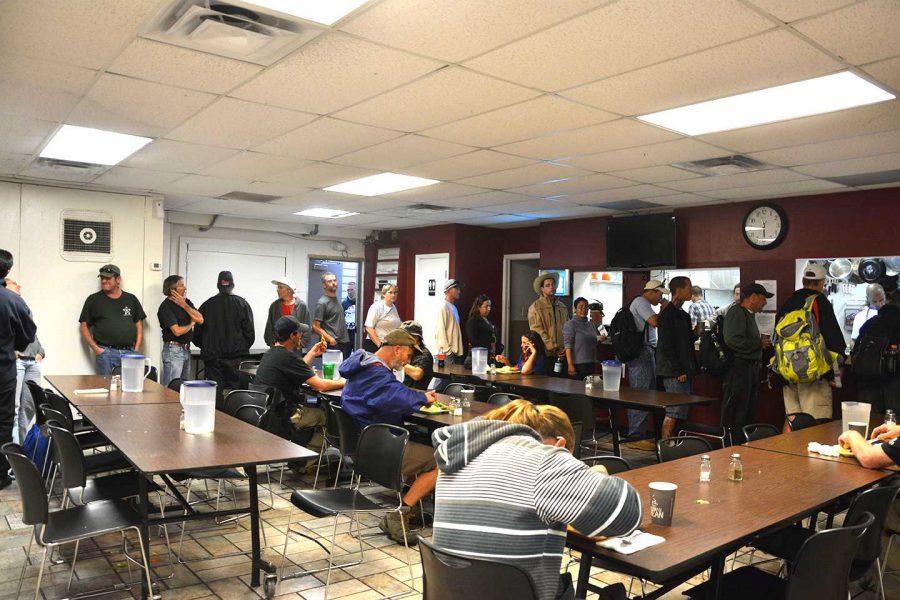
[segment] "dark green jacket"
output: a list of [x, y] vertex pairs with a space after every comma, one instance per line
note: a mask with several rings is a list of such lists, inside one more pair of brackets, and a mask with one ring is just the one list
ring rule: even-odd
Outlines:
[[725, 343], [734, 353], [734, 357], [752, 361], [760, 361], [762, 357], [762, 348], [761, 337], [756, 322], [754, 314], [740, 305], [734, 305], [726, 312], [724, 324], [724, 337]]

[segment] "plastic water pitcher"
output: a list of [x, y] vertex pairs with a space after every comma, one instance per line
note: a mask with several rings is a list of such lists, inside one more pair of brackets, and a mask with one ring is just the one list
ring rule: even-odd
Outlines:
[[623, 374], [622, 365], [619, 361], [613, 360], [608, 360], [602, 362], [603, 382], [603, 387], [604, 391], [619, 391]]
[[333, 350], [327, 350], [323, 353], [322, 358], [323, 367], [327, 364], [334, 364], [332, 379], [336, 380], [340, 378], [338, 370], [339, 365], [343, 362], [343, 355], [341, 350], [331, 349]]
[[841, 402], [842, 416], [842, 431], [849, 431], [851, 423], [864, 425], [867, 437], [871, 411], [871, 404], [860, 402]]
[[180, 392], [180, 398], [184, 413], [184, 430], [190, 434], [204, 434], [212, 432], [215, 426], [216, 398], [216, 382], [207, 380], [193, 380], [183, 382]]
[[486, 374], [488, 370], [488, 362], [487, 358], [488, 354], [488, 349], [483, 347], [474, 347], [471, 352], [472, 354], [472, 370], [473, 374]]
[[142, 392], [144, 380], [149, 373], [152, 365], [149, 358], [139, 354], [122, 354], [121, 359], [122, 392]]

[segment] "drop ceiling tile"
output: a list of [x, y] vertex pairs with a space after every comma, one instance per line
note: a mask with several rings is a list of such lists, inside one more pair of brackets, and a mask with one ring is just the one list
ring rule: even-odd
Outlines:
[[897, 55], [900, 50], [898, 43], [898, 27], [900, 27], [900, 4], [895, 0], [868, 0], [806, 21], [792, 25], [799, 31], [851, 63], [857, 65]]
[[253, 181], [248, 183], [244, 183], [237, 187], [231, 191], [245, 192], [255, 194], [261, 194], [282, 197], [289, 197], [309, 191], [309, 188], [295, 184], [281, 183], [276, 183], [264, 181]]
[[404, 173], [433, 179], [448, 181], [533, 164], [532, 160], [488, 150], [479, 150], [472, 152], [404, 169]]
[[385, 216], [378, 214], [371, 214], [359, 213], [359, 214], [342, 217], [339, 219], [328, 220], [322, 222], [326, 222], [330, 225], [350, 226], [359, 225], [367, 225], [385, 221]]
[[387, 221], [376, 223], [377, 229], [387, 230], [408, 229], [424, 227], [428, 227], [436, 225], [434, 222], [421, 219], [403, 218], [392, 218]]
[[187, 175], [175, 181], [158, 186], [155, 189], [164, 193], [180, 194], [215, 197], [231, 192], [238, 188], [242, 185], [246, 185], [247, 181], [215, 178], [201, 175]]
[[162, 172], [119, 166], [109, 169], [92, 183], [113, 187], [140, 190], [152, 190], [182, 177], [181, 173]]
[[17, 154], [4, 152], [0, 152], [0, 174], [9, 175], [14, 175], [32, 160], [31, 155]]
[[814, 164], [796, 167], [795, 170], [818, 178], [835, 177], [865, 173], [870, 173], [891, 170], [900, 168], [900, 152], [888, 154]]
[[365, 168], [378, 169], [388, 171], [402, 169], [406, 167], [433, 161], [471, 151], [473, 148], [411, 134], [334, 158], [332, 162]]
[[503, 214], [466, 219], [460, 222], [469, 225], [492, 226], [507, 226], [516, 227], [525, 225], [532, 221], [537, 221], [537, 217], [524, 215]]
[[537, 96], [539, 92], [499, 80], [458, 67], [448, 67], [401, 87], [336, 113], [338, 117], [353, 121], [386, 128], [412, 132], [418, 131], [519, 102]]
[[872, 156], [894, 152], [900, 152], [900, 130], [886, 132], [848, 138], [754, 153], [750, 154], [751, 157], [764, 162], [784, 166], [805, 165]]
[[378, 210], [391, 209], [403, 206], [408, 206], [416, 202], [412, 200], [380, 197], [365, 197], [319, 190], [313, 190], [272, 201], [272, 204], [278, 204], [292, 207], [296, 210], [302, 210], [307, 208], [322, 207], [358, 212], [372, 213]]
[[892, 88], [896, 91], [900, 91], [900, 56], [893, 58], [863, 66], [863, 70], [867, 72], [879, 82]]
[[463, 197], [485, 192], [484, 188], [470, 186], [444, 182], [423, 187], [382, 195], [381, 197], [387, 199], [398, 199], [415, 203], [432, 203], [444, 205], [444, 201], [450, 199]]
[[96, 77], [96, 72], [85, 68], [59, 64], [8, 54], [0, 54], [0, 113], [53, 121], [61, 121], [71, 110]]
[[554, 180], [522, 187], [514, 188], [508, 191], [531, 196], [546, 197], [575, 194], [599, 190], [631, 186], [634, 182], [603, 174], [593, 174], [585, 176]]
[[492, 190], [455, 198], [442, 199], [440, 205], [456, 208], [468, 208], [485, 210], [491, 212], [500, 212], [495, 209], [500, 205], [533, 200], [532, 197], [501, 191]]
[[570, 158], [562, 162], [570, 165], [599, 172], [609, 172], [672, 164], [675, 163], [706, 159], [729, 155], [732, 152], [689, 138], [683, 138], [677, 140], [636, 147], [610, 151]]
[[508, 153], [537, 159], [554, 160], [581, 155], [650, 144], [680, 138], [679, 134], [629, 119], [620, 119], [606, 123], [500, 146], [496, 150]]
[[311, 188], [323, 188], [375, 174], [378, 171], [368, 170], [322, 162], [318, 162], [299, 169], [282, 173], [269, 177], [268, 180], [276, 183], [295, 184]]
[[493, 0], [489, 2], [482, 0], [455, 0], [451, 2], [440, 0], [391, 0], [379, 3], [342, 25], [340, 29], [390, 46], [452, 62], [458, 62], [497, 47], [602, 4], [601, 0]]
[[125, 44], [152, 15], [166, 3], [161, 0], [102, 0], [61, 2], [57, 0], [9, 0], [0, 3], [0, 39], [6, 52], [67, 64], [72, 64], [98, 70], [110, 63]]
[[646, 167], [612, 172], [611, 175], [643, 183], [656, 183], [698, 178], [702, 176], [700, 174], [670, 166], [662, 165], [663, 166]]
[[193, 196], [166, 195], [164, 198], [164, 206], [165, 210], [173, 210], [187, 212], [185, 209], [191, 204], [198, 202], [200, 198]]
[[617, 2], [517, 41], [467, 62], [467, 66], [479, 71], [544, 90], [554, 91], [582, 84], [745, 37], [773, 27], [772, 23], [736, 0], [662, 2], [655, 0], [633, 0], [628, 2]]
[[475, 218], [492, 214], [497, 214], [484, 211], [465, 209], [453, 209], [433, 212], [413, 210], [402, 207], [396, 209], [379, 211], [377, 214], [382, 215], [387, 215], [393, 217], [405, 217], [424, 220], [433, 224], [438, 223], [446, 223], [457, 222], [462, 219]]
[[135, 38], [116, 59], [108, 71], [114, 73], [164, 84], [217, 94], [223, 94], [263, 70], [261, 66], [142, 38]]
[[809, 179], [809, 177], [786, 169], [770, 169], [732, 175], [705, 177], [681, 181], [667, 182], [665, 186], [673, 189], [690, 192], [705, 192], [711, 190], [717, 190], [758, 185], [782, 183]]
[[462, 179], [456, 183], [500, 190], [545, 182], [552, 180], [581, 176], [591, 174], [588, 171], [554, 163], [539, 163], [523, 167]]
[[651, 201], [664, 206], [689, 206], [707, 204], [715, 201], [708, 197], [695, 194], [685, 193], [665, 196], [653, 197]]
[[826, 180], [810, 179], [809, 180], [729, 189], [706, 192], [706, 195], [721, 199], [749, 199], [758, 198], [763, 199], [767, 198], [804, 195], [819, 193], [834, 192], [844, 190], [848, 191], [852, 189]]
[[9, 115], [0, 113], [0, 152], [16, 154], [31, 154], [36, 152], [50, 133], [56, 129], [57, 124], [49, 122], [32, 119], [25, 117]]
[[637, 186], [620, 188], [611, 190], [595, 191], [582, 194], [578, 194], [561, 197], [558, 201], [572, 204], [589, 205], [601, 202], [608, 202], [635, 199], [653, 198], [673, 194], [672, 190], [647, 184]]
[[540, 136], [560, 131], [582, 127], [616, 119], [618, 116], [550, 94], [546, 94], [537, 98], [436, 127], [424, 130], [422, 134], [435, 138], [482, 147], [490, 147]]
[[880, 132], [900, 129], [900, 99], [871, 105], [783, 122], [700, 136], [701, 140], [740, 152], [753, 152], [819, 142]]
[[[843, 65], [786, 30], [777, 30], [613, 77], [563, 92], [564, 96], [610, 111], [625, 115], [639, 115], [812, 78], [841, 70]], [[703, 86], [693, 85], [698, 81], [703, 81]]]
[[524, 198], [520, 200], [495, 206], [493, 210], [498, 213], [507, 214], [526, 214], [544, 211], [548, 211], [562, 207], [571, 207], [571, 204], [562, 204], [552, 200], [541, 198]]
[[194, 173], [205, 167], [225, 159], [236, 154], [236, 150], [194, 144], [164, 139], [158, 139], [143, 148], [125, 160], [122, 164], [126, 166], [165, 172]]
[[255, 180], [267, 180], [268, 177], [308, 165], [309, 161], [298, 159], [272, 155], [255, 152], [245, 151], [203, 169], [202, 174], [216, 177]]
[[168, 134], [168, 138], [197, 143], [203, 143], [232, 148], [242, 149], [254, 147], [312, 121], [317, 117], [313, 115], [225, 97], [219, 99]]
[[544, 210], [526, 212], [524, 213], [517, 213], [541, 219], [572, 217], [584, 217], [607, 213], [596, 207], [558, 204]]
[[340, 33], [322, 34], [253, 80], [237, 89], [232, 95], [247, 100], [321, 114], [327, 114], [404, 84], [440, 67], [442, 63], [378, 45]]
[[401, 133], [326, 117], [317, 120], [296, 130], [271, 140], [255, 148], [256, 151], [312, 160], [325, 160], [399, 137]]
[[169, 86], [106, 73], [101, 76], [66, 119], [67, 123], [141, 136], [159, 137], [215, 100], [214, 95]]
[[858, 1], [859, 0], [748, 0], [753, 4], [784, 22], [788, 23], [803, 18], [834, 10]]

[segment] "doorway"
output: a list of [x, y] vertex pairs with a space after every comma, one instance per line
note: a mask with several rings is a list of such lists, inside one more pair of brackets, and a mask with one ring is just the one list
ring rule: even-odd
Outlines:
[[[360, 344], [358, 339], [359, 335], [357, 324], [360, 323], [358, 293], [360, 286], [360, 274], [361, 262], [352, 260], [342, 260], [322, 258], [309, 258], [307, 303], [310, 313], [311, 321], [314, 317], [316, 304], [323, 293], [321, 279], [326, 272], [334, 273], [337, 277], [338, 286], [337, 297], [342, 303], [349, 336], [354, 349], [358, 348]], [[316, 343], [320, 338], [313, 332], [312, 343]]]
[[443, 286], [449, 276], [449, 253], [425, 254], [415, 256], [415, 268], [414, 317], [423, 327], [423, 340], [425, 344], [433, 354], [437, 353], [436, 341], [435, 337], [438, 311], [444, 301]]
[[524, 254], [504, 255], [503, 284], [503, 307], [504, 305], [502, 336], [506, 354], [511, 360], [515, 360], [519, 353], [519, 341], [522, 335], [530, 329], [527, 317], [528, 308], [535, 299], [536, 295], [533, 289], [533, 281], [539, 272], [539, 253], [534, 253]]

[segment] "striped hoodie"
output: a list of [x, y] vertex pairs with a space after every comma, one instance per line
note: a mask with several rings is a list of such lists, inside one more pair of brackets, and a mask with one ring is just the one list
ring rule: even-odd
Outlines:
[[629, 533], [640, 525], [642, 514], [640, 498], [631, 485], [619, 478], [595, 473], [565, 450], [543, 444], [538, 434], [527, 426], [500, 421], [478, 420], [439, 429], [432, 436], [439, 473], [437, 484], [434, 523], [434, 544], [469, 556], [514, 564], [529, 572], [534, 580], [541, 600], [553, 600], [557, 596], [567, 523], [586, 535], [622, 536]]

